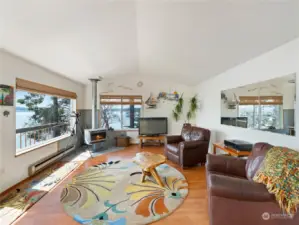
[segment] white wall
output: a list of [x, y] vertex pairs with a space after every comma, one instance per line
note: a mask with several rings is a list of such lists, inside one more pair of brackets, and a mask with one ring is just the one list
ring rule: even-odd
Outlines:
[[[240, 65], [206, 81], [199, 84], [196, 88], [202, 102], [202, 107], [198, 114], [196, 121], [198, 125], [209, 128], [216, 133], [215, 137], [216, 141], [221, 141], [226, 138], [234, 138], [249, 141], [253, 143], [263, 141], [276, 145], [288, 146], [299, 150], [299, 138], [290, 136], [255, 130], [251, 130], [242, 128], [220, 125], [221, 107], [220, 91], [262, 81], [294, 73], [299, 74], [299, 38], [292, 41], [269, 52]], [[299, 96], [299, 85], [297, 81], [296, 88], [297, 96]], [[299, 105], [297, 102], [295, 109], [298, 116], [299, 109]], [[299, 131], [299, 123], [296, 122], [296, 130]], [[297, 115], [296, 121], [299, 119]]]
[[[16, 144], [16, 136], [15, 132], [16, 128], [15, 123], [15, 107], [8, 107], [0, 106], [0, 179], [1, 181], [0, 192], [24, 179], [28, 176], [28, 166], [40, 159], [56, 151], [57, 151], [57, 144], [55, 143], [16, 157], [15, 158]], [[0, 83], [3, 84], [15, 86], [16, 78], [21, 78], [45, 84], [70, 91], [76, 92], [78, 96], [77, 107], [80, 108], [83, 104], [83, 85], [79, 84], [40, 67], [4, 51], [3, 49], [0, 49]], [[4, 110], [10, 111], [10, 116], [5, 118], [2, 114]]]
[[[0, 182], [0, 192], [1, 192], [3, 184], [2, 180], [3, 170], [3, 161], [4, 163], [3, 155], [2, 153], [4, 149], [3, 140], [4, 140], [2, 136], [3, 132], [4, 132], [3, 121], [2, 116], [3, 110], [0, 105]], [[3, 78], [5, 78], [2, 76], [3, 72], [3, 59], [2, 61], [3, 56], [4, 55], [0, 54], [0, 84], [4, 84]]]
[[[119, 77], [115, 77], [111, 79], [105, 79], [98, 83], [98, 96], [103, 92], [106, 94], [122, 94], [143, 95], [143, 101], [146, 101], [152, 92], [156, 97], [160, 91], [169, 92], [177, 91], [180, 95], [182, 92], [185, 100], [184, 109], [184, 113], [187, 113], [188, 109], [188, 100], [192, 97], [194, 93], [193, 88], [188, 86], [176, 83], [166, 80], [140, 76], [136, 75], [136, 76]], [[171, 116], [171, 113], [176, 103], [172, 101], [165, 101], [161, 100], [156, 109], [147, 109], [145, 105], [142, 116], [147, 117], [168, 117], [168, 130], [169, 134], [179, 134], [186, 117], [185, 115], [182, 116], [180, 121], [176, 122]], [[85, 90], [85, 94], [84, 109], [91, 109], [91, 85], [88, 85]], [[133, 132], [131, 131], [127, 134], [132, 137], [135, 144], [137, 141], [136, 139], [138, 135], [137, 131]], [[144, 83], [142, 87], [137, 87], [137, 84], [140, 80]], [[118, 87], [120, 85], [133, 89], [130, 90]]]

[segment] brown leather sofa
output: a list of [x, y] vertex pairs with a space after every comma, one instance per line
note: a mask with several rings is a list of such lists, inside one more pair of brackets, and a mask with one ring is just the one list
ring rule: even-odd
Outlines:
[[210, 131], [206, 129], [198, 127], [191, 126], [190, 124], [185, 124], [182, 129], [181, 135], [166, 136], [165, 145], [165, 156], [170, 160], [178, 164], [182, 167], [194, 166], [200, 163], [206, 163], [206, 155], [208, 151], [210, 138]]
[[247, 159], [237, 158], [229, 156], [209, 155], [207, 157], [206, 172], [207, 186], [208, 190], [209, 210], [210, 225], [299, 225], [299, 212], [292, 219], [284, 215], [275, 199], [275, 196], [269, 193], [264, 185], [253, 182], [252, 180], [256, 172], [264, 159], [266, 153], [272, 146], [266, 143], [258, 143], [254, 145], [251, 155]]

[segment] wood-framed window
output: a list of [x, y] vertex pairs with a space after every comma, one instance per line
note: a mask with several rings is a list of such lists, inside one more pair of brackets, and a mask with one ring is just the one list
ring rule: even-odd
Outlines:
[[38, 83], [18, 78], [16, 80], [16, 155], [18, 155], [28, 151], [36, 149], [45, 144], [53, 140], [57, 140], [66, 136], [70, 135], [70, 132], [72, 120], [71, 115], [74, 110], [76, 110], [76, 100], [77, 96], [75, 92], [68, 91], [61, 89]]
[[247, 117], [248, 121], [248, 127], [258, 129], [283, 129], [283, 96], [240, 96], [239, 99], [238, 112], [238, 116], [243, 117]]
[[239, 105], [282, 105], [283, 103], [283, 96], [240, 96], [239, 99], [240, 100]]
[[112, 128], [116, 130], [133, 130], [139, 128], [139, 119], [141, 115], [142, 105], [142, 95], [100, 95], [101, 127], [106, 128]]

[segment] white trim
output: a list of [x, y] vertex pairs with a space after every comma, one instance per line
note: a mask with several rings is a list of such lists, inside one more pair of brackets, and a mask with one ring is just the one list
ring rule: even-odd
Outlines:
[[134, 128], [130, 129], [116, 129], [113, 131], [117, 131], [122, 132], [120, 131], [127, 132], [138, 132], [139, 130], [139, 128]]
[[55, 138], [53, 138], [40, 144], [34, 145], [34, 146], [23, 149], [21, 151], [17, 151], [16, 149], [16, 152], [15, 157], [17, 157], [21, 155], [29, 152], [32, 151], [36, 150], [48, 145], [59, 141], [67, 138], [71, 136], [70, 134], [66, 134]]

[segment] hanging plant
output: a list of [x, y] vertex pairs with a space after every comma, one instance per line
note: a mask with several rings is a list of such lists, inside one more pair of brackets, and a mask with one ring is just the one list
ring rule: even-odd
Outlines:
[[196, 113], [199, 107], [197, 95], [196, 95], [192, 97], [189, 102], [189, 111], [188, 111], [186, 116], [189, 123], [190, 121], [190, 120], [196, 116]]
[[223, 102], [226, 103], [228, 99], [225, 93], [223, 92], [221, 92], [221, 99], [225, 101]]
[[183, 93], [179, 98], [177, 104], [175, 106], [173, 112], [172, 110], [172, 115], [176, 122], [177, 121], [179, 120], [181, 115], [183, 111], [183, 103], [184, 105]]

